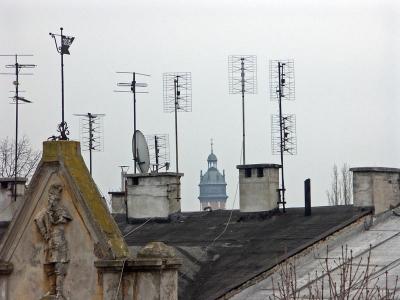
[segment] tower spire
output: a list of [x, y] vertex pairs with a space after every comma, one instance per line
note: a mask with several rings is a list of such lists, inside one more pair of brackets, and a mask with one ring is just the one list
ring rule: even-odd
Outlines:
[[213, 153], [213, 138], [211, 138], [211, 153]]

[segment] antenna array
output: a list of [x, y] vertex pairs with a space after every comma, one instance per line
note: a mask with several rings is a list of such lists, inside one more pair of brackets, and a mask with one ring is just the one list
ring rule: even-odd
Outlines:
[[269, 65], [270, 85], [270, 101], [278, 101], [279, 107], [279, 115], [271, 115], [271, 132], [272, 150], [273, 154], [279, 154], [281, 161], [281, 186], [279, 190], [280, 194], [280, 199], [277, 205], [282, 205], [284, 213], [286, 204], [285, 195], [286, 191], [284, 177], [284, 154], [294, 155], [297, 154], [296, 120], [295, 114], [283, 114], [282, 101], [287, 100], [295, 100], [294, 68], [294, 64], [293, 60], [271, 60]]
[[176, 72], [174, 73], [164, 73], [163, 76], [163, 108], [165, 113], [170, 113], [175, 111], [175, 103], [176, 105], [177, 111], [186, 112], [192, 112], [192, 80], [190, 72]]
[[89, 169], [91, 175], [92, 173], [92, 151], [99, 152], [104, 151], [104, 145], [103, 128], [104, 130], [103, 122], [103, 118], [106, 114], [95, 114], [89, 113], [85, 114], [74, 114], [80, 117], [79, 121], [80, 125], [80, 138], [82, 145], [82, 151], [89, 151], [89, 156], [90, 160]]
[[10, 97], [14, 101], [11, 103], [16, 105], [15, 116], [15, 151], [14, 156], [15, 154], [14, 161], [14, 200], [16, 201], [17, 196], [16, 185], [18, 174], [18, 140], [19, 118], [19, 103], [23, 104], [32, 103], [31, 101], [19, 96], [19, 93], [24, 92], [19, 90], [19, 84], [20, 86], [19, 77], [21, 75], [33, 75], [33, 73], [21, 73], [20, 71], [23, 69], [31, 69], [37, 66], [33, 64], [21, 64], [17, 61], [19, 57], [31, 57], [34, 55], [13, 54], [15, 55], [0, 55], [0, 56], [5, 57], [15, 57], [15, 63], [4, 66], [8, 69], [14, 69], [13, 73], [6, 72], [4, 73], [0, 73], [2, 75], [11, 75], [15, 76], [15, 81], [12, 82], [15, 87], [14, 96]]
[[[283, 155], [297, 155], [297, 147], [296, 124], [296, 114], [282, 114], [283, 146]], [[271, 115], [271, 124], [272, 132], [271, 136], [272, 154], [276, 155], [280, 154], [281, 149], [280, 130], [280, 119], [279, 115]]]
[[229, 88], [229, 94], [242, 94], [243, 92], [246, 94], [257, 94], [257, 57], [254, 55], [232, 55], [228, 57]]
[[154, 134], [152, 135], [146, 135], [146, 140], [149, 147], [150, 155], [150, 163], [152, 167], [153, 172], [156, 172], [165, 167], [168, 171], [170, 163], [169, 142], [169, 134]]
[[192, 112], [192, 80], [190, 72], [175, 72], [171, 73], [163, 73], [163, 96], [164, 112], [169, 113], [174, 111], [175, 121], [175, 149], [176, 155], [175, 159], [176, 165], [176, 173], [180, 172], [179, 171], [178, 154], [178, 126], [177, 113], [178, 111], [185, 112]]
[[245, 94], [257, 94], [257, 57], [254, 55], [232, 55], [228, 57], [229, 88], [229, 94], [242, 94], [242, 142], [243, 160], [243, 164], [246, 164], [245, 153], [246, 153], [245, 132], [245, 104], [244, 102]]

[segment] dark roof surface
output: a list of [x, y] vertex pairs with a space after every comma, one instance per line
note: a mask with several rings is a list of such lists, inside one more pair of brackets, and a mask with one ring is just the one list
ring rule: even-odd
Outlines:
[[[221, 210], [209, 212], [199, 212], [183, 213], [180, 219], [165, 223], [149, 221], [145, 225], [135, 224], [126, 224], [123, 218], [115, 218], [123, 234], [135, 230], [125, 238], [129, 246], [142, 246], [151, 241], [161, 241], [175, 247], [183, 262], [179, 277], [179, 299], [215, 299], [276, 265], [277, 263], [351, 223], [370, 211], [349, 206], [336, 206], [334, 207], [312, 207], [312, 216], [304, 217], [304, 208], [288, 208], [287, 213], [263, 214], [242, 214], [238, 211]], [[214, 239], [223, 232], [224, 233], [213, 243]], [[231, 215], [228, 227], [225, 226]]]

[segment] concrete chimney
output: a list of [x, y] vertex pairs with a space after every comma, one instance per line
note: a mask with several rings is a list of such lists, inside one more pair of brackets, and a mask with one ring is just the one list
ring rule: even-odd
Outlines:
[[349, 169], [353, 172], [353, 198], [354, 206], [361, 207], [373, 207], [376, 214], [386, 211], [393, 207], [400, 205], [400, 169], [395, 168], [377, 167], [358, 167]]
[[180, 180], [184, 173], [163, 172], [165, 173], [128, 174], [126, 175], [127, 181], [127, 202], [128, 220], [155, 218], [167, 219], [172, 215], [181, 211], [181, 187]]
[[118, 191], [114, 192], [109, 192], [108, 194], [110, 195], [111, 199], [111, 213], [114, 214], [126, 214], [126, 196], [124, 191]]
[[253, 164], [249, 165], [238, 165], [236, 169], [239, 169], [239, 180], [240, 202], [240, 212], [260, 212], [273, 210], [278, 207], [279, 195], [278, 188], [279, 190], [279, 171], [280, 165], [276, 164]]
[[17, 177], [16, 184], [16, 202], [14, 195], [14, 185], [15, 177], [8, 177], [6, 178], [0, 178], [0, 224], [4, 223], [8, 224], [12, 219], [14, 215], [24, 196], [26, 188], [26, 183], [27, 179], [22, 177]]

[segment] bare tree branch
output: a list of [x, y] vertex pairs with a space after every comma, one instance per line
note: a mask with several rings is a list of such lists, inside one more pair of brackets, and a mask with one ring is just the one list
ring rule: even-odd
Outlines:
[[[18, 141], [17, 150], [17, 175], [20, 177], [24, 177], [29, 179], [32, 175], [39, 161], [41, 156], [41, 152], [32, 149], [29, 139], [25, 135]], [[14, 165], [15, 161], [15, 142], [6, 137], [0, 141], [0, 177], [14, 177], [15, 175]]]
[[331, 184], [330, 188], [326, 192], [327, 196], [329, 205], [348, 205], [352, 203], [352, 177], [347, 163], [344, 163], [341, 168], [340, 172], [339, 174], [338, 168], [336, 164], [333, 165], [331, 177]]
[[[393, 286], [389, 286], [388, 281], [388, 271], [385, 271], [385, 285], [383, 289], [378, 285], [379, 277], [372, 276], [375, 272], [376, 266], [371, 264], [371, 254], [372, 248], [369, 249], [365, 263], [361, 257], [356, 261], [351, 250], [346, 246], [342, 248], [341, 257], [333, 259], [333, 263], [329, 263], [328, 250], [322, 267], [324, 271], [320, 274], [316, 271], [313, 279], [308, 273], [308, 282], [302, 287], [297, 287], [297, 274], [295, 262], [285, 262], [279, 265], [275, 282], [272, 275], [272, 296], [269, 296], [269, 300], [317, 299], [348, 300], [355, 300], [359, 299], [368, 300], [386, 300], [399, 299], [397, 286], [398, 282], [398, 275]], [[323, 289], [326, 286], [328, 290]], [[276, 282], [278, 286], [276, 289]]]

